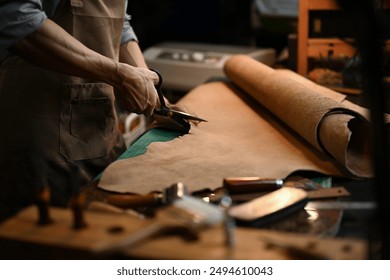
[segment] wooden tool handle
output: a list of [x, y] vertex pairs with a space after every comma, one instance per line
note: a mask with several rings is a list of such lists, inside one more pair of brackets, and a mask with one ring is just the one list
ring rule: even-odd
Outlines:
[[85, 196], [80, 193], [73, 195], [70, 200], [70, 205], [72, 210], [73, 216], [73, 228], [77, 230], [84, 229], [87, 225], [87, 224], [85, 220], [84, 214]]
[[163, 202], [163, 195], [158, 193], [150, 193], [152, 194], [142, 195], [138, 195], [120, 194], [110, 195], [106, 197], [106, 203], [110, 204], [123, 209], [144, 207], [161, 205]]
[[283, 186], [283, 179], [268, 179], [257, 177], [228, 177], [223, 179], [223, 186], [228, 189], [229, 193], [237, 193], [258, 192], [273, 191], [278, 189]]
[[52, 220], [50, 216], [49, 209], [50, 193], [49, 188], [45, 187], [42, 187], [37, 193], [37, 197], [36, 202], [38, 210], [39, 219], [38, 220], [38, 224], [41, 225], [47, 225], [52, 223]]

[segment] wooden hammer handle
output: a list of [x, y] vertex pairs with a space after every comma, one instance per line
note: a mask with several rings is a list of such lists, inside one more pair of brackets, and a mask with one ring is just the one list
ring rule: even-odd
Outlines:
[[152, 193], [150, 194], [144, 195], [116, 194], [107, 196], [105, 202], [120, 208], [124, 209], [133, 208], [131, 209], [137, 208], [155, 206], [161, 205], [163, 202], [163, 195], [158, 193]]

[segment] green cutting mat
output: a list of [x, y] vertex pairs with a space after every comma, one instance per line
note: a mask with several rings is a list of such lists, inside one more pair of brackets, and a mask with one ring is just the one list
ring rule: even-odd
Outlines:
[[141, 155], [145, 153], [148, 145], [154, 142], [166, 142], [174, 139], [179, 136], [181, 136], [184, 134], [181, 132], [173, 131], [155, 128], [150, 130], [143, 135], [132, 144], [118, 159], [124, 159], [134, 157]]
[[[132, 144], [129, 147], [117, 160], [125, 159], [135, 157], [141, 155], [145, 153], [148, 145], [154, 142], [166, 142], [174, 139], [179, 136], [181, 136], [184, 134], [181, 132], [173, 131], [155, 128], [148, 131], [144, 134]], [[103, 173], [101, 173], [95, 177], [95, 180], [99, 180]]]

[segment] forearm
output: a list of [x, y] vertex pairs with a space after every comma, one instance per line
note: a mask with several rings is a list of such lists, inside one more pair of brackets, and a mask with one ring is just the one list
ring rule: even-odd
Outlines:
[[148, 68], [141, 50], [137, 42], [135, 41], [128, 41], [128, 42], [122, 45], [120, 49], [120, 62], [126, 63], [133, 66], [140, 67]]
[[83, 77], [108, 83], [116, 87], [120, 82], [115, 74], [118, 67], [118, 63], [111, 59], [101, 55], [86, 47], [55, 23], [48, 18], [39, 29], [15, 45], [14, 50], [21, 56], [27, 60], [37, 65], [60, 73]]
[[158, 76], [154, 72], [142, 67], [134, 67], [126, 63], [121, 63], [110, 58], [104, 56], [86, 47], [51, 20], [46, 20], [40, 28], [18, 43], [14, 46], [14, 50], [21, 56], [27, 60], [39, 66], [61, 73], [90, 79], [107, 83], [118, 89], [121, 94], [122, 101], [129, 110], [136, 113], [150, 115], [153, 111], [157, 103], [157, 94], [153, 84], [158, 83]]

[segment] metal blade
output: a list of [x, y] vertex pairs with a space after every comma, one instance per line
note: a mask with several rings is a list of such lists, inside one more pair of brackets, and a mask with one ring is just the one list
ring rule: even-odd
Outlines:
[[193, 120], [206, 122], [208, 121], [204, 119], [187, 113], [185, 112], [172, 109], [171, 108], [169, 114], [172, 114], [172, 116], [178, 116], [184, 119], [189, 120]]
[[314, 202], [310, 202], [306, 204], [305, 208], [306, 210], [310, 209], [319, 210], [375, 210], [377, 207], [377, 203], [372, 201], [336, 201], [326, 202], [320, 201], [316, 201]]

